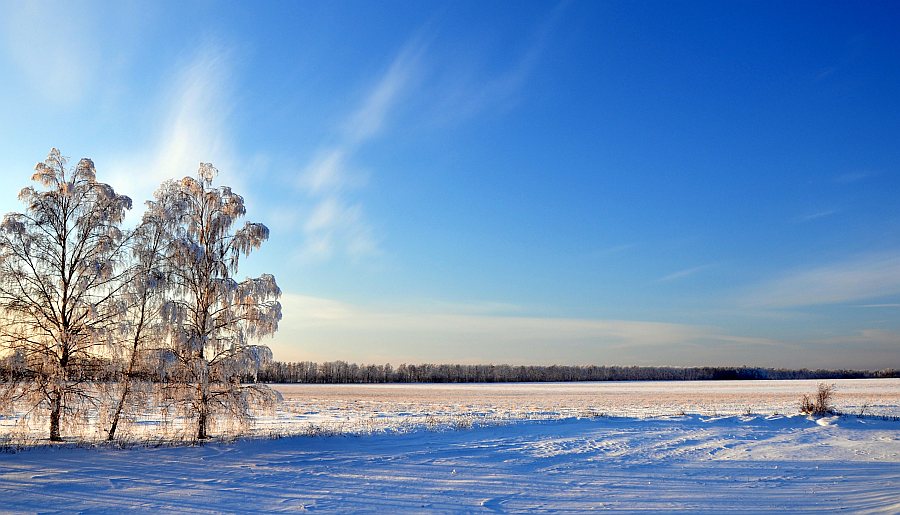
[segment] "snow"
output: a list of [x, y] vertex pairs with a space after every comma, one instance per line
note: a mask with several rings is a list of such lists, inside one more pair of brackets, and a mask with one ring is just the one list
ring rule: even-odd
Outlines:
[[[255, 436], [319, 435], [324, 434], [366, 434], [380, 432], [406, 432], [423, 428], [467, 428], [473, 425], [505, 424], [512, 422], [605, 416], [641, 418], [695, 414], [707, 416], [742, 415], [788, 415], [797, 413], [800, 395], [814, 393], [819, 381], [813, 380], [789, 381], [597, 382], [567, 383], [427, 384], [334, 385], [320, 384], [283, 384], [272, 386], [283, 399], [273, 410], [259, 414], [250, 427], [237, 423], [218, 422], [211, 432], [215, 435], [234, 436], [234, 432]], [[900, 379], [829, 380], [836, 385], [834, 405], [842, 413], [900, 417]], [[121, 420], [115, 437], [128, 443], [190, 439], [197, 429], [173, 411], [161, 412], [154, 397], [150, 397]], [[5, 415], [0, 412], [0, 445], [29, 445], [46, 443], [48, 423], [46, 413], [39, 410], [28, 413], [28, 405], [22, 405]], [[108, 428], [108, 413], [94, 409], [63, 419], [63, 437], [84, 442], [99, 442], [105, 439]], [[97, 399], [107, 399], [111, 393], [98, 390]]]
[[[276, 385], [284, 400], [277, 411], [259, 420], [250, 439], [188, 447], [83, 448], [76, 445], [40, 446], [0, 455], [0, 512], [119, 512], [251, 512], [310, 511], [487, 512], [620, 510], [629, 511], [751, 512], [848, 510], [852, 512], [900, 513], [900, 422], [889, 418], [900, 414], [900, 380], [846, 380], [837, 382], [836, 406], [847, 414], [864, 410], [883, 416], [808, 418], [796, 415], [798, 394], [813, 392], [816, 381], [669, 382], [436, 385]], [[138, 420], [126, 435], [159, 428], [159, 420]], [[0, 430], [13, 427], [14, 419], [0, 420]], [[274, 434], [292, 435], [281, 439], [264, 438]]]
[[[792, 381], [684, 381], [541, 383], [330, 385], [316, 384], [273, 385], [284, 399], [274, 416], [261, 419], [255, 428], [256, 434], [305, 432], [354, 433], [439, 426], [453, 427], [523, 420], [544, 420], [602, 415], [639, 418], [693, 414], [712, 416], [752, 414], [797, 414], [799, 396], [816, 392], [817, 380], [796, 380]], [[840, 412], [900, 417], [900, 379], [829, 380], [836, 386], [834, 404]]]
[[144, 512], [168, 511], [181, 513], [314, 511], [331, 512], [492, 512], [545, 511], [570, 512], [591, 510], [723, 512], [833, 511], [897, 513], [900, 509], [900, 423], [869, 418], [838, 417], [816, 420], [798, 416], [739, 416], [717, 417], [695, 415], [654, 418], [609, 417], [520, 422], [461, 430], [416, 430], [404, 433], [243, 440], [201, 446], [120, 449], [38, 448], [0, 456], [0, 511], [83, 512], [138, 510]]

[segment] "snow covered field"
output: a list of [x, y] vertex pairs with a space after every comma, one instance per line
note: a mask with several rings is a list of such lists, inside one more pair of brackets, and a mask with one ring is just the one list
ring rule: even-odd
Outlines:
[[900, 509], [900, 423], [849, 418], [813, 421], [800, 417], [719, 417], [688, 416], [663, 419], [606, 418], [527, 422], [461, 431], [414, 431], [409, 433], [251, 440], [186, 448], [86, 449], [37, 449], [0, 456], [0, 511], [81, 512], [270, 512], [293, 511], [352, 512], [452, 512], [638, 510], [708, 512], [810, 512], [833, 511], [897, 513]]
[[[226, 432], [260, 436], [343, 434], [365, 434], [381, 432], [406, 432], [417, 429], [460, 428], [513, 422], [606, 416], [641, 418], [695, 414], [707, 416], [740, 415], [792, 415], [798, 413], [798, 401], [801, 395], [815, 392], [818, 380], [790, 381], [601, 382], [559, 383], [314, 385], [291, 384], [271, 385], [284, 397], [273, 412], [260, 414], [251, 426], [220, 426], [212, 433], [221, 435]], [[839, 412], [900, 417], [900, 379], [830, 380], [836, 387], [834, 405]], [[150, 409], [120, 423], [119, 439], [134, 442], [187, 439], [194, 431], [175, 415], [161, 416], [158, 410]], [[18, 416], [0, 416], [0, 444], [28, 445], [45, 443], [48, 421], [36, 411], [24, 418], [26, 407], [21, 408]], [[103, 441], [107, 426], [102, 413], [88, 412], [65, 420], [64, 434], [71, 439], [90, 442]]]
[[[309, 428], [309, 432], [365, 432], [401, 429], [420, 426], [467, 426], [473, 423], [487, 423], [517, 420], [541, 420], [602, 415], [640, 418], [689, 414], [713, 416], [753, 414], [764, 415], [792, 415], [798, 413], [798, 400], [801, 395], [815, 392], [818, 382], [814, 380], [792, 381], [589, 382], [567, 383], [328, 385], [273, 385], [285, 398], [274, 417], [262, 419], [255, 430], [259, 432], [294, 433], [299, 428]], [[900, 379], [828, 381], [836, 385], [835, 406], [840, 412], [900, 416]]]
[[[255, 428], [261, 434], [280, 432], [302, 435], [276, 439], [257, 438], [195, 447], [105, 448], [42, 447], [0, 455], [0, 512], [159, 512], [274, 512], [303, 510], [329, 512], [485, 512], [618, 510], [622, 511], [759, 512], [832, 511], [900, 513], [900, 422], [851, 416], [817, 419], [795, 416], [797, 396], [814, 391], [816, 381], [783, 382], [510, 384], [488, 385], [277, 386], [286, 399], [278, 412]], [[850, 412], [863, 408], [884, 415], [900, 415], [900, 380], [838, 381], [837, 408]]]

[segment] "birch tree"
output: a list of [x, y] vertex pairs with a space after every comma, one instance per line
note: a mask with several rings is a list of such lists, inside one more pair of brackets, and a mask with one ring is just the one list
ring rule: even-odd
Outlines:
[[174, 359], [169, 375], [180, 383], [179, 394], [196, 419], [196, 438], [202, 440], [209, 438], [210, 423], [216, 415], [246, 415], [253, 401], [272, 398], [273, 392], [267, 387], [257, 385], [241, 386], [241, 377], [271, 360], [271, 352], [267, 347], [250, 343], [259, 338], [275, 333], [281, 316], [280, 291], [273, 276], [268, 274], [238, 282], [234, 279], [241, 259], [260, 247], [269, 237], [269, 229], [262, 224], [247, 222], [237, 229], [236, 224], [245, 214], [244, 199], [226, 186], [214, 187], [212, 183], [218, 172], [211, 164], [201, 163], [197, 177], [165, 182], [155, 194], [156, 207], [163, 212], [171, 240], [167, 252], [171, 270], [171, 299], [164, 305], [163, 314], [169, 328], [168, 334]]
[[76, 402], [91, 398], [87, 384], [115, 340], [117, 319], [122, 311], [118, 294], [123, 286], [125, 237], [120, 228], [126, 210], [131, 208], [131, 199], [116, 193], [110, 185], [96, 181], [95, 163], [84, 157], [73, 168], [67, 169], [67, 159], [54, 147], [44, 162], [37, 163], [32, 180], [38, 185], [22, 189], [18, 196], [25, 206], [24, 213], [8, 213], [0, 225], [0, 310], [5, 321], [0, 332], [4, 345], [21, 359], [22, 372], [30, 378], [22, 387], [38, 407], [49, 411], [49, 437], [51, 441], [61, 441], [60, 420], [64, 413], [71, 410]]
[[113, 440], [121, 418], [128, 410], [139, 376], [148, 372], [150, 356], [157, 356], [162, 347], [165, 336], [165, 325], [162, 319], [162, 313], [169, 273], [165, 253], [168, 240], [166, 229], [165, 213], [157, 203], [148, 201], [148, 208], [138, 226], [132, 234], [130, 246], [132, 263], [128, 281], [122, 292], [125, 309], [120, 320], [120, 332], [124, 336], [122, 344], [116, 347], [121, 353], [117, 360], [123, 368], [118, 371], [118, 395], [110, 415], [107, 440]]

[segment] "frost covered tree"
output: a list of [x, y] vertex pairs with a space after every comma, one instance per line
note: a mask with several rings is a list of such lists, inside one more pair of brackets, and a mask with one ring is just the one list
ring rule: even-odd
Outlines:
[[145, 375], [150, 371], [152, 358], [158, 356], [164, 342], [166, 326], [163, 322], [162, 313], [168, 281], [169, 269], [165, 253], [169, 239], [166, 230], [165, 213], [157, 203], [148, 201], [148, 208], [138, 226], [130, 237], [131, 269], [121, 293], [124, 310], [120, 319], [120, 332], [123, 336], [123, 342], [114, 348], [119, 354], [116, 361], [122, 368], [118, 371], [117, 397], [110, 413], [107, 440], [113, 440], [121, 418], [128, 410], [138, 382], [147, 384]]
[[18, 358], [21, 375], [29, 377], [20, 387], [36, 405], [49, 411], [49, 436], [51, 441], [61, 441], [60, 420], [64, 413], [72, 410], [77, 402], [92, 398], [88, 382], [98, 374], [110, 347], [116, 343], [117, 323], [122, 310], [120, 292], [123, 286], [126, 235], [119, 229], [126, 211], [131, 208], [131, 199], [117, 194], [111, 186], [97, 181], [94, 163], [85, 157], [72, 168], [67, 169], [67, 159], [54, 147], [44, 162], [37, 164], [32, 179], [38, 186], [22, 189], [18, 196], [25, 206], [24, 213], [8, 213], [0, 225], [0, 308], [4, 322], [0, 332], [4, 346]]
[[236, 222], [245, 215], [244, 199], [226, 186], [215, 187], [211, 184], [218, 172], [211, 164], [201, 163], [197, 177], [166, 181], [155, 193], [154, 208], [163, 213], [170, 239], [167, 256], [171, 270], [171, 297], [163, 308], [173, 359], [166, 373], [180, 400], [189, 408], [196, 421], [196, 436], [198, 440], [208, 439], [211, 420], [218, 415], [246, 415], [255, 401], [272, 399], [275, 393], [261, 385], [242, 386], [240, 378], [271, 360], [271, 351], [266, 346], [252, 345], [251, 341], [275, 333], [281, 316], [280, 291], [273, 276], [267, 274], [238, 282], [234, 279], [241, 258], [248, 255], [268, 239], [269, 231], [263, 224], [248, 222], [236, 229]]

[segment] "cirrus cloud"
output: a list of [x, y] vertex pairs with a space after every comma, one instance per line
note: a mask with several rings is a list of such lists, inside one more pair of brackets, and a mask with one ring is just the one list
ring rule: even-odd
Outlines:
[[750, 306], [779, 308], [833, 304], [877, 298], [900, 294], [900, 251], [862, 254], [842, 261], [794, 271], [756, 286], [744, 296], [743, 303]]

